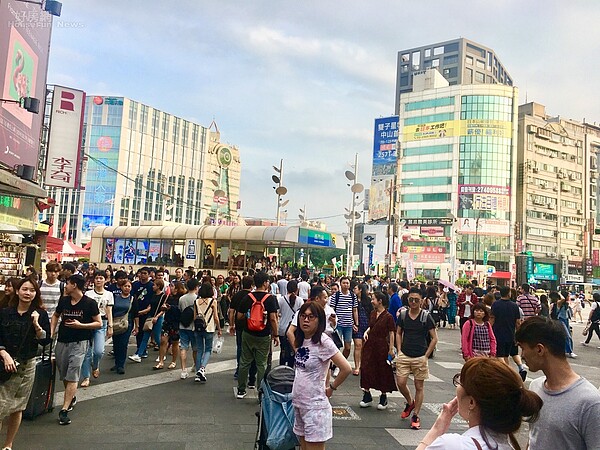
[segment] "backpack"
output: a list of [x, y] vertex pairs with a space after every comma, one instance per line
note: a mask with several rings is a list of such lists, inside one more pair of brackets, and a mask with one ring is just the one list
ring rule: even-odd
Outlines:
[[592, 315], [591, 319], [590, 319], [592, 323], [597, 322], [595, 321], [600, 321], [600, 303], [596, 301], [596, 307], [593, 312]]
[[259, 332], [265, 330], [267, 321], [267, 312], [265, 308], [264, 303], [267, 298], [271, 296], [271, 293], [266, 293], [260, 301], [256, 299], [252, 292], [247, 295], [252, 299], [253, 302], [247, 314], [247, 330], [250, 331]]
[[191, 325], [194, 320], [194, 305], [191, 305], [185, 308], [181, 312], [179, 320], [180, 324], [187, 328]]
[[[208, 323], [212, 318], [213, 315], [212, 306], [214, 299], [211, 299], [206, 310], [204, 314], [200, 312], [195, 300], [194, 304], [196, 315], [194, 321], [194, 325], [195, 331], [199, 331], [201, 332], [206, 331]], [[210, 308], [211, 314], [207, 320], [204, 315]]]
[[[429, 312], [424, 310], [421, 310], [420, 317], [421, 325], [422, 323], [423, 327], [427, 332], [426, 335], [426, 339], [427, 345], [429, 345], [432, 339], [428, 329], [426, 329], [427, 320], [429, 316]], [[401, 309], [400, 312], [400, 320], [403, 326], [408, 310], [409, 309]], [[435, 350], [430, 354], [429, 358], [433, 358]]]

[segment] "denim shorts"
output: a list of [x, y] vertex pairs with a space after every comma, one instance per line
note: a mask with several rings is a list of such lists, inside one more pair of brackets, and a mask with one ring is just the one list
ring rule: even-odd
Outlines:
[[197, 348], [195, 336], [194, 331], [190, 330], [180, 329], [179, 332], [179, 336], [180, 348], [183, 350], [187, 350], [191, 347], [194, 352]]
[[353, 327], [351, 326], [339, 326], [338, 324], [337, 329], [338, 331], [341, 335], [344, 343], [351, 343], [352, 341]]

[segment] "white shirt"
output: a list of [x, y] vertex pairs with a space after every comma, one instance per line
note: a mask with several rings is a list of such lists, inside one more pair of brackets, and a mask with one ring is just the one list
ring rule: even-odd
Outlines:
[[301, 281], [298, 285], [298, 296], [305, 300], [309, 299], [309, 295], [311, 287], [309, 283], [305, 281]]
[[[465, 304], [465, 307], [463, 317], [467, 317], [467, 318], [471, 316], [471, 305], [467, 304]], [[466, 295], [465, 298], [467, 302], [471, 302], [472, 295]]]
[[105, 290], [101, 293], [99, 293], [92, 289], [93, 290], [89, 290], [84, 294], [88, 297], [96, 301], [100, 314], [102, 317], [106, 316], [106, 306], [114, 306], [114, 297], [112, 292]]
[[491, 448], [487, 445], [481, 434], [479, 426], [474, 426], [461, 435], [456, 433], [447, 433], [439, 437], [431, 444], [427, 446], [427, 450], [477, 450], [477, 446], [473, 440], [474, 437], [478, 442], [483, 450], [490, 450], [494, 449], [497, 443], [497, 450], [512, 450], [506, 435], [497, 435], [488, 430], [486, 434], [488, 440], [492, 446]]

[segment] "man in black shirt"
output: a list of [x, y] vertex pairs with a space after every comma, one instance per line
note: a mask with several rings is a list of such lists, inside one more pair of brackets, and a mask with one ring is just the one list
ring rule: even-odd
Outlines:
[[67, 412], [72, 410], [77, 401], [75, 396], [80, 375], [80, 370], [91, 339], [93, 330], [101, 328], [102, 322], [97, 303], [92, 299], [84, 295], [85, 281], [84, 277], [80, 275], [71, 275], [65, 285], [64, 292], [65, 296], [60, 299], [51, 320], [51, 331], [54, 336], [59, 318], [63, 317], [58, 332], [58, 341], [55, 348], [56, 364], [65, 388], [63, 406], [59, 414], [59, 422], [62, 426], [72, 423]]
[[[237, 345], [236, 358], [237, 365], [234, 375], [234, 379], [238, 380], [239, 370], [239, 365], [242, 347], [242, 333], [244, 329], [245, 319], [238, 320], [236, 316], [236, 312], [242, 300], [251, 292], [254, 285], [254, 281], [252, 277], [248, 276], [243, 276], [241, 283], [242, 289], [232, 296], [229, 308], [228, 315], [230, 327], [229, 328], [229, 333], [236, 336], [236, 347]], [[256, 386], [256, 377], [257, 371], [256, 362], [253, 360], [249, 370], [249, 379], [248, 386]]]
[[[396, 347], [398, 355], [395, 360], [396, 366], [396, 377], [398, 389], [406, 399], [406, 406], [400, 417], [406, 419], [412, 413], [411, 428], [417, 430], [421, 428], [419, 414], [424, 398], [424, 381], [429, 377], [428, 364], [428, 358], [433, 353], [438, 339], [435, 324], [432, 317], [425, 311], [421, 309], [422, 296], [419, 288], [413, 286], [408, 293], [408, 300], [409, 308], [401, 310], [397, 320]], [[416, 393], [413, 401], [407, 385], [409, 374], [413, 375]], [[428, 343], [428, 334], [431, 338]]]
[[[270, 289], [269, 275], [265, 272], [257, 272], [254, 276], [255, 291], [245, 296], [241, 301], [236, 311], [236, 319], [245, 320], [246, 324], [242, 333], [242, 349], [240, 359], [238, 375], [238, 386], [237, 399], [245, 398], [249, 370], [251, 363], [255, 360], [257, 367], [257, 382], [260, 382], [266, 370], [269, 357], [271, 338], [275, 345], [279, 345], [278, 326], [278, 303], [275, 297], [269, 293]], [[265, 328], [259, 331], [253, 331], [249, 329], [246, 318], [250, 315], [254, 301], [251, 295], [258, 301], [263, 301], [265, 313]]]

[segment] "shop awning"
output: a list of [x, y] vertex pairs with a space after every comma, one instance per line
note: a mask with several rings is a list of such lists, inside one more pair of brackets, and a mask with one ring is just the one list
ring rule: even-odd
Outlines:
[[47, 244], [46, 248], [48, 253], [60, 253], [64, 255], [81, 256], [89, 256], [90, 252], [87, 250], [71, 242], [48, 236], [47, 239]]
[[503, 279], [511, 279], [511, 272], [499, 271], [497, 271], [488, 276], [488, 278]]

